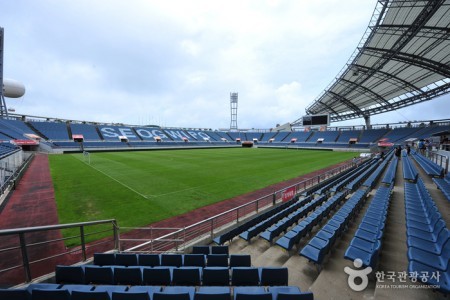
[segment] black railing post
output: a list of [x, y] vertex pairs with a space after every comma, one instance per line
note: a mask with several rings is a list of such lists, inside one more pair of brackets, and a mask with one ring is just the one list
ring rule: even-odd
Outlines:
[[80, 226], [80, 235], [81, 243], [82, 255], [83, 261], [86, 261], [86, 250], [85, 241], [84, 230], [84, 226]]
[[113, 228], [114, 242], [114, 249], [120, 251], [120, 243], [119, 238], [120, 240], [119, 232], [119, 228], [116, 220], [113, 220], [112, 223]]
[[30, 282], [32, 278], [30, 269], [29, 260], [26, 247], [27, 247], [26, 244], [24, 233], [22, 232], [23, 233], [19, 233], [20, 244], [22, 257], [23, 265], [25, 274], [25, 278], [26, 282]]

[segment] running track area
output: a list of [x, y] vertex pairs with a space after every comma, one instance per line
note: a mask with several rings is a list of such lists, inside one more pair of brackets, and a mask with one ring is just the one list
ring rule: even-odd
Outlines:
[[[44, 154], [36, 154], [32, 162], [9, 199], [3, 207], [0, 213], [0, 229], [5, 229], [59, 224], [53, 186], [50, 173], [48, 156]], [[200, 208], [190, 212], [151, 224], [148, 226], [159, 227], [174, 227], [181, 228], [195, 223], [251, 201], [285, 187], [339, 166], [335, 165], [291, 180], [273, 185], [266, 188]], [[59, 230], [25, 234], [27, 244], [45, 240], [58, 240], [49, 244], [38, 245], [28, 248], [28, 256], [30, 261], [35, 261], [41, 258], [63, 253], [67, 250], [63, 241], [57, 241], [63, 237]], [[82, 260], [79, 251], [32, 264], [31, 273], [33, 278], [39, 276], [53, 272], [55, 264], [72, 264]], [[20, 250], [0, 252], [0, 269], [9, 268], [23, 264]], [[22, 267], [0, 274], [0, 287], [17, 284], [26, 280]], [[0, 244], [3, 248], [20, 246], [19, 237], [0, 236]], [[88, 257], [94, 253], [112, 249], [112, 243], [104, 243], [96, 245], [87, 246]]]

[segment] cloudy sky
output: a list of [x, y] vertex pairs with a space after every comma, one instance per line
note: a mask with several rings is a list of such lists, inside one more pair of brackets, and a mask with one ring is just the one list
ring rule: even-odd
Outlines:
[[[0, 26], [5, 28], [4, 77], [19, 80], [26, 85], [26, 95], [20, 99], [7, 99], [7, 105], [20, 114], [102, 122], [117, 122], [136, 125], [155, 124], [165, 126], [215, 128], [230, 128], [230, 92], [239, 92], [238, 117], [238, 128], [271, 128], [277, 124], [293, 121], [305, 114], [305, 109], [334, 78], [353, 52], [366, 28], [376, 4], [376, 0], [318, 0], [310, 1], [288, 0], [132, 0], [128, 1], [108, 0], [0, 0]], [[373, 117], [372, 124], [415, 120], [448, 118], [448, 110], [442, 109], [450, 98], [444, 97], [415, 106]], [[363, 124], [363, 120], [353, 120], [344, 124]]]

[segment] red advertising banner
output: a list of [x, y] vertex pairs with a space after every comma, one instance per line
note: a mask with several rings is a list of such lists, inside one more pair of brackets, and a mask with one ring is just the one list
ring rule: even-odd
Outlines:
[[282, 196], [282, 201], [285, 202], [291, 200], [296, 194], [296, 187], [294, 186], [283, 191]]

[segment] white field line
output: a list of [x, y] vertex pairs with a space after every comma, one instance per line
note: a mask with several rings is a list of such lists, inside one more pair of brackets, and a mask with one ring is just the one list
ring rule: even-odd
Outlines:
[[95, 167], [91, 164], [89, 164], [86, 162], [80, 159], [82, 161], [87, 165], [111, 179], [128, 189], [137, 194], [141, 196], [146, 199], [148, 199], [148, 196], [143, 194], [139, 192], [127, 185], [115, 178], [101, 170]]

